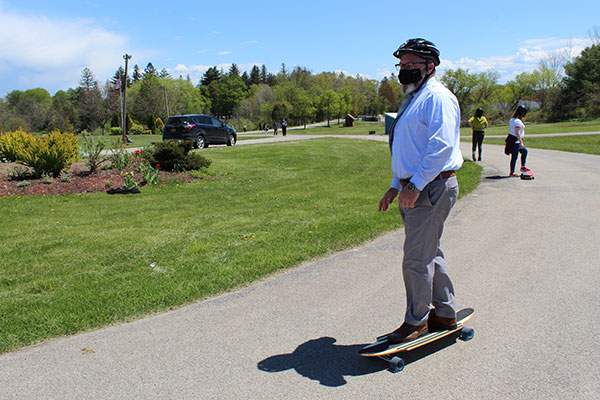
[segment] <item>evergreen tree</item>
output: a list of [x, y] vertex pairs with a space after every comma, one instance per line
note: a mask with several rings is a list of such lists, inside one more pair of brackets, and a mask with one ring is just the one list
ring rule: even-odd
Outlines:
[[79, 87], [86, 90], [97, 89], [98, 87], [98, 83], [95, 78], [95, 76], [91, 70], [89, 68], [85, 67], [82, 71], [82, 73]]
[[78, 126], [79, 130], [87, 130], [92, 131], [101, 125], [103, 118], [103, 106], [102, 95], [94, 75], [90, 69], [86, 67], [82, 72], [82, 74], [79, 87], [77, 89], [77, 100], [76, 102], [79, 120]]
[[164, 68], [159, 72], [158, 77], [162, 79], [170, 79], [171, 77], [171, 76], [165, 68]]
[[268, 74], [266, 66], [263, 64], [260, 70], [260, 83], [267, 84], [267, 80]]
[[232, 63], [231, 67], [230, 65], [229, 73], [228, 71], [229, 76], [233, 76], [240, 77], [240, 72], [238, 67], [235, 63]]
[[151, 62], [149, 62], [144, 70], [144, 77], [151, 75], [157, 77], [158, 75], [158, 74], [155, 68]]
[[208, 69], [204, 74], [200, 82], [201, 86], [209, 86], [212, 82], [216, 81], [218, 82], [221, 78], [222, 74], [221, 73], [217, 68], [216, 66], [208, 68]]
[[259, 67], [255, 64], [250, 71], [249, 82], [250, 85], [257, 85], [261, 83], [261, 73]]
[[[132, 79], [133, 81], [133, 83], [140, 81], [143, 77], [143, 75], [140, 69], [137, 64], [134, 67]], [[120, 67], [118, 68], [122, 71], [124, 70]], [[130, 86], [129, 82], [128, 84], [128, 88]]]
[[248, 88], [250, 85], [250, 79], [248, 73], [245, 71], [244, 71], [241, 76], [241, 78]]

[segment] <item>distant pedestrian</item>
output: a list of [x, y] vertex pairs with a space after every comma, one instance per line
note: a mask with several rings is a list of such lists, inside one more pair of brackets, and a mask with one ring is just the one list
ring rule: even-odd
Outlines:
[[273, 126], [274, 130], [274, 134], [275, 136], [278, 135], [278, 126], [277, 122], [274, 122]]
[[488, 122], [485, 116], [482, 108], [477, 108], [473, 117], [471, 117], [468, 121], [472, 128], [473, 133], [472, 140], [472, 157], [473, 161], [476, 161], [476, 149], [478, 149], [478, 161], [481, 161], [482, 147], [483, 142], [484, 138], [484, 131], [488, 126]]
[[243, 128], [243, 132], [246, 133], [247, 129], [246, 125], [244, 125]]
[[269, 127], [267, 123], [264, 124], [265, 136], [269, 135], [268, 134]]
[[524, 144], [524, 126], [523, 119], [526, 115], [528, 110], [525, 106], [519, 105], [514, 113], [512, 118], [509, 123], [509, 134], [506, 139], [506, 147], [505, 152], [511, 156], [510, 167], [510, 172], [509, 176], [514, 177], [519, 176], [515, 173], [516, 163], [520, 153], [521, 156], [521, 165], [520, 172], [526, 172], [530, 170], [526, 166], [528, 151]]
[[282, 135], [285, 136], [286, 136], [287, 126], [288, 123], [287, 123], [286, 119], [283, 119], [281, 122], [282, 131]]

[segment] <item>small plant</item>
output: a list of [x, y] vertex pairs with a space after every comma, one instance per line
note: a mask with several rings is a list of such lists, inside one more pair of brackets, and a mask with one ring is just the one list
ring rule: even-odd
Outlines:
[[147, 163], [142, 164], [144, 165], [141, 172], [142, 174], [142, 178], [144, 183], [151, 184], [155, 185], [158, 184], [160, 176], [159, 175], [159, 166], [157, 163], [157, 168], [152, 167], [152, 166]]
[[70, 172], [62, 170], [60, 174], [60, 181], [63, 182], [70, 182], [71, 177]]
[[104, 185], [106, 185], [104, 186], [108, 188], [112, 187], [113, 183], [113, 182], [109, 180], [110, 181], [106, 181]]
[[93, 136], [83, 131], [81, 136], [82, 136], [82, 154], [85, 159], [85, 163], [89, 168], [91, 173], [95, 173], [103, 162], [107, 161], [101, 154], [105, 147], [105, 143], [102, 139], [101, 141], [97, 136]]
[[8, 173], [9, 180], [23, 180], [28, 178], [32, 176], [32, 175], [29, 169], [23, 166], [17, 165]]
[[111, 168], [116, 168], [120, 174], [126, 167], [128, 167], [131, 161], [131, 154], [126, 150], [125, 145], [120, 138], [113, 141], [113, 147], [114, 149], [112, 154], [109, 159], [111, 163]]
[[148, 152], [147, 157], [152, 165], [160, 164], [160, 170], [169, 171], [189, 171], [209, 167], [212, 162], [198, 153], [190, 153], [192, 146], [192, 142], [175, 142], [169, 141], [165, 142], [156, 143], [154, 149]]
[[128, 171], [124, 176], [124, 188], [128, 190], [138, 186], [134, 179], [134, 172], [132, 171]]
[[22, 181], [24, 182], [19, 182], [17, 185], [17, 187], [25, 187], [31, 185], [31, 183], [27, 181]]
[[51, 184], [52, 182], [52, 176], [50, 174], [46, 173], [45, 172], [42, 176], [42, 182], [45, 184]]
[[159, 180], [159, 172], [160, 164], [156, 164], [156, 168], [153, 167], [145, 157], [147, 153], [143, 150], [136, 150], [134, 154], [134, 167], [138, 172], [142, 174], [142, 180], [144, 184], [158, 184]]

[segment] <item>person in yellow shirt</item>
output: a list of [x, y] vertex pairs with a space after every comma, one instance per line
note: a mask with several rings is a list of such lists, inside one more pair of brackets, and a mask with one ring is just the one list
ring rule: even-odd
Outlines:
[[486, 118], [483, 114], [484, 113], [482, 108], [477, 108], [474, 116], [470, 118], [468, 122], [471, 126], [473, 131], [472, 146], [472, 157], [473, 161], [476, 161], [476, 149], [478, 149], [478, 161], [481, 161], [482, 147], [484, 136], [484, 131], [488, 126], [488, 122]]

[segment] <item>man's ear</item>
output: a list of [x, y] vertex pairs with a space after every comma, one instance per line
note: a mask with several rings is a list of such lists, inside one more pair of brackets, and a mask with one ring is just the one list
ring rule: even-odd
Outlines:
[[429, 74], [433, 72], [435, 68], [435, 66], [433, 62], [428, 62], [427, 65], [427, 74]]

